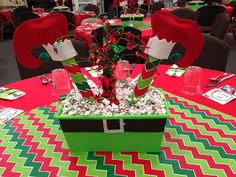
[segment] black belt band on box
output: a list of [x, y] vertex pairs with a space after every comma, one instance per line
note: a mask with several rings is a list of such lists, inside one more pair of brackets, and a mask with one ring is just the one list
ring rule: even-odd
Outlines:
[[[138, 119], [133, 120], [127, 119], [123, 119], [124, 125], [124, 132], [164, 132], [164, 130], [166, 122], [166, 118], [162, 118], [164, 119], [148, 119], [136, 120]], [[68, 119], [60, 119], [60, 124], [64, 132], [104, 132], [103, 124], [103, 120], [94, 120]], [[116, 120], [111, 119], [107, 119], [107, 125], [109, 130], [118, 129], [120, 128], [119, 119], [114, 119]]]

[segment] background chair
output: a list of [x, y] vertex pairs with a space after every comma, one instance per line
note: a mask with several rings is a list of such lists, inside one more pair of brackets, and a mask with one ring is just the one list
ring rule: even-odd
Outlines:
[[39, 3], [34, 5], [33, 7], [36, 8], [41, 8], [45, 10], [45, 12], [48, 8], [48, 6], [47, 2], [41, 2]]
[[232, 21], [229, 25], [229, 31], [227, 32], [232, 32], [234, 39], [235, 41], [236, 39], [236, 22], [234, 21]]
[[233, 7], [233, 13], [232, 11], [231, 21], [229, 27], [229, 32], [232, 32], [233, 34], [234, 40], [236, 40], [236, 1], [230, 1], [229, 4], [229, 6]]
[[50, 1], [48, 3], [48, 0], [27, 0], [27, 3], [28, 7], [33, 8], [44, 8], [42, 9], [47, 10], [48, 9], [48, 5]]
[[99, 15], [100, 11], [100, 10], [99, 6], [93, 4], [89, 4], [84, 7], [84, 11], [92, 11], [97, 15]]
[[210, 35], [218, 38], [219, 39], [224, 40], [227, 34], [229, 27], [230, 22], [230, 18], [228, 14], [229, 13], [221, 13], [217, 15], [212, 26], [212, 28], [210, 32]]
[[9, 28], [12, 29], [13, 32], [14, 30], [12, 27], [10, 22], [6, 21], [1, 21], [0, 19], [0, 40], [3, 40], [4, 38], [4, 33], [5, 29]]
[[198, 15], [197, 22], [200, 27], [203, 33], [204, 32], [210, 32], [215, 19], [218, 14], [223, 13], [226, 11], [225, 7], [216, 5], [211, 5], [207, 6], [204, 6], [198, 9], [197, 11]]
[[32, 12], [32, 9], [31, 8], [22, 6], [22, 7], [15, 8], [12, 13], [12, 20], [14, 24], [15, 27], [19, 26], [20, 23], [19, 18], [20, 14], [26, 12]]
[[197, 12], [193, 10], [188, 8], [182, 7], [183, 8], [178, 8], [171, 11], [171, 13], [175, 15], [180, 18], [189, 19], [195, 21], [197, 21]]
[[110, 5], [108, 8], [108, 19], [114, 19], [115, 13], [115, 9], [113, 5]]
[[151, 6], [151, 12], [152, 14], [159, 10], [162, 10], [160, 9], [164, 8], [164, 2], [162, 1], [158, 1], [160, 2], [154, 2]]
[[102, 20], [99, 18], [85, 18], [87, 19], [83, 19], [81, 22], [81, 24], [90, 23], [102, 23]]
[[[127, 60], [131, 63], [144, 63], [143, 59], [141, 57], [137, 57], [136, 54], [136, 49], [131, 50], [125, 49], [122, 54], [122, 58], [120, 59], [124, 59]], [[111, 30], [118, 30], [121, 28], [123, 28], [124, 33], [129, 33], [133, 34], [138, 38], [133, 41], [133, 42], [137, 44], [141, 44], [141, 31], [135, 28], [128, 26], [123, 26], [125, 27], [119, 26], [112, 26]], [[103, 27], [100, 27], [92, 31], [92, 36], [93, 34], [94, 38], [93, 42], [98, 44], [101, 47], [103, 44], [103, 39], [106, 34], [106, 33]], [[124, 46], [126, 46], [127, 42], [127, 40], [123, 39], [121, 38], [123, 37], [119, 37], [119, 45]]]
[[225, 42], [213, 36], [208, 35], [204, 35], [204, 46], [202, 51], [199, 56], [194, 62], [192, 65], [194, 65], [210, 69], [225, 71], [226, 66], [230, 49], [230, 46]]
[[91, 66], [91, 61], [88, 59], [89, 55], [89, 49], [88, 45], [86, 45], [83, 41], [77, 40], [72, 40], [73, 45], [75, 48], [78, 54], [75, 58], [76, 60], [76, 61], [80, 67], [86, 67]]
[[62, 14], [66, 17], [68, 24], [68, 29], [70, 30], [74, 30], [76, 26], [76, 22], [74, 13], [67, 11], [60, 11], [56, 12], [51, 12], [54, 13], [58, 13]]
[[74, 33], [74, 29], [76, 28], [76, 22], [74, 13], [67, 11], [58, 11], [54, 12], [50, 12], [53, 13], [58, 13], [64, 15], [66, 18], [68, 26], [68, 35], [72, 35], [73, 37]]
[[32, 19], [39, 18], [39, 15], [35, 13], [31, 12], [22, 12], [24, 13], [20, 13], [19, 16], [19, 24], [20, 24], [27, 20]]
[[114, 19], [115, 15], [116, 12], [114, 7], [112, 3], [110, 6], [109, 4], [109, 7], [107, 9], [107, 13], [103, 13], [98, 15], [98, 18], [103, 19], [101, 20]]
[[[136, 56], [136, 52], [137, 48], [135, 48], [132, 50], [125, 49], [123, 52], [123, 59], [128, 60], [130, 64], [131, 63], [144, 63], [143, 59], [140, 57]], [[131, 42], [133, 42], [136, 44], [139, 44], [140, 46], [141, 42], [141, 31], [136, 28], [129, 26], [125, 26], [124, 28], [124, 32], [126, 33], [130, 33], [135, 35], [138, 38]], [[120, 45], [126, 46], [127, 42], [126, 40], [120, 40]]]
[[222, 4], [222, 0], [204, 0], [204, 3], [208, 5], [221, 4]]
[[[203, 48], [201, 52], [197, 58], [192, 64], [192, 65], [199, 66], [205, 68], [223, 71], [225, 71], [229, 54], [230, 48], [230, 47], [226, 42], [219, 39], [213, 36], [206, 34], [203, 35], [204, 39], [204, 44]], [[181, 44], [177, 43], [173, 48], [170, 55], [178, 53], [181, 57], [182, 56], [185, 54], [185, 50], [183, 46]], [[167, 64], [171, 65], [175, 62], [170, 60], [170, 59], [168, 60], [162, 60], [161, 63], [163, 64]]]

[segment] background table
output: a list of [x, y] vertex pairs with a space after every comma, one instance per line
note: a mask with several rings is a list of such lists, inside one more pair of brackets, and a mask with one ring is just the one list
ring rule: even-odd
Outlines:
[[[25, 96], [13, 101], [0, 100], [0, 105], [4, 105], [9, 107], [13, 107], [21, 109], [28, 111], [39, 106], [48, 105], [57, 100], [57, 98], [52, 96], [52, 87], [50, 84], [46, 85], [42, 85], [38, 77], [32, 78], [16, 82], [5, 86], [6, 87], [19, 89], [27, 93]], [[223, 106], [200, 95], [190, 96], [180, 92], [184, 82], [184, 77], [171, 77], [165, 74], [167, 70], [170, 66], [168, 65], [160, 65], [158, 68], [158, 73], [153, 84], [156, 87], [161, 88], [166, 91], [188, 99], [196, 102], [203, 105], [211, 107], [215, 109], [236, 117], [236, 112], [234, 109], [236, 105], [236, 100], [230, 102]], [[219, 87], [228, 84], [232, 86], [232, 87], [236, 87], [236, 76], [229, 79], [213, 87], [207, 88], [203, 86], [209, 83], [209, 78], [214, 77], [222, 73], [221, 71], [211, 70], [207, 69], [203, 69], [202, 78], [201, 77], [203, 88], [203, 93], [215, 87]], [[143, 66], [141, 65], [136, 65], [132, 73], [132, 77], [134, 78], [140, 73]], [[91, 79], [96, 83], [98, 79], [91, 78], [93, 77], [87, 76]], [[88, 75], [87, 71], [84, 69], [81, 70], [87, 75]]]
[[75, 15], [76, 26], [79, 26], [81, 23], [81, 21], [87, 18], [91, 18], [96, 16], [96, 14], [94, 12], [90, 11], [83, 11], [85, 12], [78, 13], [76, 12], [74, 13]]
[[[171, 113], [166, 124], [163, 142], [159, 153], [117, 152], [86, 152], [70, 153], [58, 122], [54, 117], [56, 110], [56, 104], [48, 105], [56, 99], [51, 96], [51, 85], [42, 86], [37, 77], [7, 85], [6, 87], [17, 88], [27, 92], [27, 95], [11, 103], [1, 100], [0, 105], [22, 108], [29, 110], [35, 106], [40, 106], [17, 117], [3, 125], [0, 126], [0, 176], [44, 176], [76, 176], [83, 177], [94, 176], [98, 177], [115, 176], [141, 177], [146, 176], [156, 176], [160, 177], [165, 176], [188, 176], [192, 177], [199, 176], [236, 176], [236, 149], [235, 145], [236, 141], [236, 126], [235, 111], [229, 110], [235, 108], [235, 100], [223, 106], [217, 106], [218, 104], [200, 95], [196, 96], [190, 96], [184, 95], [179, 91], [182, 86], [183, 77], [179, 78], [164, 75], [169, 66], [160, 66], [153, 85], [160, 87], [165, 90], [182, 95], [188, 99], [166, 92], [167, 105]], [[221, 72], [203, 69], [203, 84], [207, 83], [209, 78], [220, 74]], [[216, 86], [218, 87], [227, 83], [235, 86], [236, 82], [236, 78], [234, 77]], [[134, 69], [132, 76], [136, 76], [142, 68], [142, 65], [137, 65]], [[204, 88], [204, 92], [212, 88]], [[198, 102], [189, 101], [190, 99]], [[214, 109], [222, 110], [221, 112]]]
[[[129, 24], [133, 23], [133, 27], [137, 28], [137, 29], [141, 30], [141, 34], [142, 40], [145, 44], [147, 43], [150, 37], [152, 37], [152, 30], [150, 22], [150, 18], [144, 18], [143, 21], [129, 21], [121, 22], [121, 19], [118, 19], [112, 20], [111, 25], [122, 25], [127, 26]], [[81, 38], [81, 33], [85, 34], [89, 36], [91, 35], [92, 30], [96, 29], [96, 28], [101, 26], [97, 25], [96, 27], [96, 23], [89, 23], [87, 24], [83, 24], [77, 27], [76, 28], [74, 32], [75, 38], [77, 39]]]

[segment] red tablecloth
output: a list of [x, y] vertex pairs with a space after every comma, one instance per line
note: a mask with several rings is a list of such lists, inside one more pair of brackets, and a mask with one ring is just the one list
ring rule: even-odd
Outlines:
[[[52, 85], [42, 85], [38, 77], [32, 78], [20, 81], [10, 84], [6, 85], [5, 87], [18, 89], [26, 92], [26, 95], [16, 100], [12, 101], [0, 100], [0, 105], [8, 107], [12, 107], [22, 109], [28, 111], [39, 106], [48, 105], [53, 102], [57, 101], [57, 98], [52, 95]], [[225, 113], [236, 117], [236, 111], [234, 110], [236, 106], [236, 99], [224, 105], [221, 105], [204, 97], [201, 95], [192, 96], [186, 95], [180, 91], [183, 86], [184, 77], [171, 77], [164, 74], [169, 67], [168, 65], [160, 65], [158, 68], [158, 74], [153, 84], [156, 88], [157, 87], [161, 88], [166, 91], [188, 99], [193, 101]], [[202, 78], [202, 85], [209, 83], [209, 78], [216, 76], [223, 72], [213, 70], [203, 69]], [[203, 93], [215, 87], [220, 87], [220, 86], [228, 84], [236, 88], [236, 77], [233, 77], [213, 87], [207, 88], [203, 87]], [[143, 65], [136, 65], [133, 70], [132, 77], [137, 76], [141, 71]], [[83, 68], [83, 72], [88, 75], [88, 74]], [[94, 79], [95, 84], [98, 79]], [[89, 75], [88, 78], [92, 79]]]
[[[77, 27], [76, 28], [74, 32], [74, 35], [76, 39], [80, 39], [82, 35], [83, 36], [85, 34], [89, 36], [91, 36], [91, 34], [92, 30], [96, 29], [96, 28], [101, 26], [99, 25], [97, 25], [93, 23], [88, 23], [90, 24], [83, 24]], [[153, 33], [151, 28], [147, 29], [141, 30], [142, 40], [145, 44], [147, 43], [150, 37], [152, 37], [152, 35]], [[113, 21], [112, 25], [119, 25], [121, 23], [121, 19], [117, 19]], [[145, 18], [144, 17], [143, 22], [150, 22], [150, 18]]]

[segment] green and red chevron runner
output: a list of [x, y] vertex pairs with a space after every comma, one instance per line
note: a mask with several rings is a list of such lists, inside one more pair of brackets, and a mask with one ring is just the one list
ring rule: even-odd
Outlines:
[[73, 58], [63, 61], [62, 62], [63, 65], [68, 72], [72, 80], [81, 94], [84, 98], [94, 98], [94, 95], [88, 83], [87, 84], [87, 80], [81, 71], [79, 66], [74, 58]]
[[70, 153], [59, 124], [54, 117], [56, 110], [56, 104], [40, 107], [17, 117], [3, 125], [0, 125], [0, 176], [6, 177], [11, 176], [38, 176], [43, 177], [51, 176], [53, 177], [58, 176], [75, 177], [73, 176], [86, 177], [159, 177], [165, 176], [170, 177], [211, 177], [215, 176], [222, 177], [236, 177], [236, 119], [233, 117], [174, 95], [167, 93], [166, 98], [171, 114], [166, 124], [165, 133], [162, 144], [161, 151], [156, 153], [120, 152], [121, 153], [103, 152], [86, 152]]
[[155, 73], [160, 62], [160, 60], [155, 58], [151, 56], [149, 56], [149, 61], [145, 62], [144, 66], [140, 75], [137, 83], [134, 89], [134, 96], [137, 97], [143, 96], [147, 91], [150, 86], [152, 81], [153, 81]]

